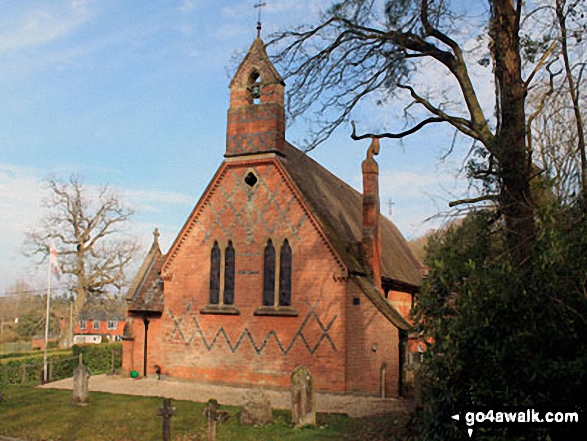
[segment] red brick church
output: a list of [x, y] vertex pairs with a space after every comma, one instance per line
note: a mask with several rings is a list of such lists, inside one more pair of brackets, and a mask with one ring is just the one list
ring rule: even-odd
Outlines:
[[380, 214], [378, 190], [377, 141], [373, 142], [362, 166], [364, 190], [362, 195], [285, 140], [284, 82], [268, 57], [262, 39], [255, 40], [231, 82], [225, 158], [166, 255], [161, 252], [156, 238], [128, 293], [128, 314], [123, 345], [123, 371], [209, 382], [289, 388], [291, 372], [301, 364], [310, 370], [317, 390], [391, 396], [402, 395], [409, 326], [407, 319], [414, 295], [421, 282], [420, 267], [397, 228]]

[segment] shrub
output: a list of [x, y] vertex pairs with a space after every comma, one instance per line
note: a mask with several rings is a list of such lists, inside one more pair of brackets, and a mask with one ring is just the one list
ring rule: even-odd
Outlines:
[[[468, 217], [461, 225], [432, 240], [429, 249], [430, 274], [417, 301], [415, 311], [416, 329], [430, 342], [421, 373], [425, 406], [414, 418], [412, 428], [418, 440], [468, 439], [464, 431], [456, 426], [450, 416], [471, 405], [490, 407], [517, 406], [538, 408], [564, 404], [570, 407], [584, 402], [587, 390], [587, 301], [584, 290], [587, 277], [587, 211], [583, 204], [567, 207], [547, 207], [542, 211], [531, 257], [524, 265], [518, 265], [503, 249], [506, 233], [492, 213], [478, 213]], [[475, 431], [482, 439], [543, 440], [549, 436], [543, 428], [516, 435], [501, 426], [491, 432]]]

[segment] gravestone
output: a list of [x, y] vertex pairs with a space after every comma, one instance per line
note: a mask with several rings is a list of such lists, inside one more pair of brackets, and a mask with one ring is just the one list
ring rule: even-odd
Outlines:
[[76, 406], [86, 406], [89, 401], [89, 382], [90, 374], [88, 369], [85, 365], [81, 364], [74, 369], [73, 378], [73, 391], [72, 404]]
[[207, 420], [208, 424], [208, 428], [207, 437], [208, 441], [216, 441], [216, 428], [217, 422], [221, 422], [227, 420], [229, 416], [227, 412], [219, 409], [219, 405], [216, 399], [210, 399], [203, 410], [203, 415]]
[[241, 411], [241, 423], [248, 425], [263, 425], [272, 423], [273, 419], [270, 403], [270, 401], [267, 395], [263, 390], [257, 389], [251, 389], [246, 392], [243, 398], [243, 403]]
[[176, 408], [171, 405], [171, 399], [165, 398], [163, 402], [163, 407], [158, 409], [158, 415], [163, 417], [163, 441], [170, 441], [171, 437], [170, 434], [171, 430], [171, 426], [170, 421], [172, 416], [176, 415]]
[[316, 425], [315, 395], [313, 383], [313, 379], [308, 369], [302, 366], [297, 366], [291, 374], [291, 394], [292, 416], [293, 423], [297, 426], [310, 425]]

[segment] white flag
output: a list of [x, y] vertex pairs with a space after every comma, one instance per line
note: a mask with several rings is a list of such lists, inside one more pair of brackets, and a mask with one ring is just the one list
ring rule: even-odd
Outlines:
[[54, 274], [59, 281], [61, 273], [58, 263], [57, 258], [57, 251], [53, 243], [52, 243], [50, 247], [50, 260], [49, 258], [51, 268]]

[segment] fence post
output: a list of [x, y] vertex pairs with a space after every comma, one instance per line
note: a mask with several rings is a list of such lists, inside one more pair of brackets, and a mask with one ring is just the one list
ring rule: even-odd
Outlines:
[[78, 364], [81, 365], [83, 364], [83, 353], [80, 352], [78, 356]]
[[24, 385], [26, 382], [26, 373], [27, 375], [26, 368], [26, 364], [23, 364], [22, 367], [22, 384]]
[[48, 379], [49, 382], [52, 381], [53, 369], [53, 362], [52, 358], [49, 362], [49, 366]]

